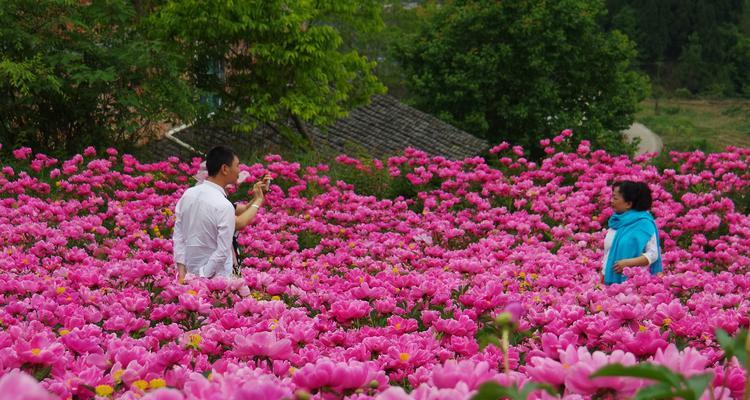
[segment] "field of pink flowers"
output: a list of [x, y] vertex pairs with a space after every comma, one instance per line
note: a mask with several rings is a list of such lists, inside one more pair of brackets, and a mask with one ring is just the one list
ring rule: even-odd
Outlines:
[[[252, 182], [269, 170], [275, 177], [265, 207], [254, 224], [238, 237], [245, 256], [241, 280], [196, 280], [179, 286], [172, 263], [171, 229], [175, 202], [192, 181], [201, 159], [185, 165], [174, 158], [146, 165], [113, 149], [90, 149], [68, 160], [57, 160], [19, 148], [0, 165], [0, 396], [11, 398], [237, 399], [328, 398], [377, 399], [469, 399], [486, 380], [503, 384], [548, 383], [566, 399], [629, 397], [649, 382], [628, 378], [589, 378], [590, 373], [611, 362], [631, 365], [645, 361], [663, 365], [686, 376], [707, 372], [714, 374], [705, 398], [743, 398], [746, 373], [735, 358], [726, 363], [714, 332], [720, 327], [732, 335], [750, 323], [750, 149], [672, 154], [675, 169], [656, 169], [646, 156], [634, 159], [591, 150], [585, 142], [571, 149], [568, 131], [544, 143], [547, 155], [539, 164], [525, 160], [522, 149], [504, 144], [493, 148], [491, 157], [452, 161], [411, 150], [382, 162], [365, 162], [342, 155], [328, 164], [306, 167], [270, 154], [263, 164], [242, 165], [252, 178], [231, 194], [234, 200], [250, 199]], [[610, 215], [610, 184], [619, 178], [647, 181], [654, 193], [654, 213], [661, 232], [665, 275], [656, 278], [637, 268], [627, 270], [628, 282], [607, 287], [600, 284], [603, 230]], [[509, 350], [504, 352], [496, 334], [495, 316], [509, 310], [519, 324], [508, 337]], [[349, 182], [332, 179], [331, 168], [349, 170]], [[530, 398], [556, 398], [538, 390]], [[355, 185], [371, 183], [370, 194]]]

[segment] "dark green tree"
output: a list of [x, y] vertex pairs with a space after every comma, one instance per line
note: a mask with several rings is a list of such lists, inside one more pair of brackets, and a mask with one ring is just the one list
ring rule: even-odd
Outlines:
[[374, 71], [379, 80], [388, 88], [389, 95], [399, 98], [405, 98], [408, 92], [405, 83], [406, 79], [402, 68], [394, 55], [393, 48], [404, 36], [416, 33], [428, 18], [427, 17], [435, 8], [435, 3], [429, 2], [419, 5], [403, 0], [380, 0], [382, 8], [381, 14], [384, 25], [379, 29], [357, 30], [350, 26], [342, 26], [340, 30], [344, 42], [343, 49], [354, 49], [371, 60], [375, 60], [377, 64]]
[[193, 118], [195, 109], [192, 91], [182, 77], [181, 57], [163, 42], [149, 38], [141, 25], [141, 16], [129, 0], [95, 1], [91, 2], [58, 0], [5, 0], [0, 3], [0, 141], [8, 148], [26, 145], [45, 152], [61, 155], [73, 153], [88, 145], [116, 145], [127, 148], [150, 135], [160, 124], [172, 120]]
[[539, 138], [548, 137], [566, 128], [575, 129], [578, 138], [590, 139], [595, 145], [615, 151], [631, 150], [623, 142], [619, 131], [628, 127], [638, 104], [646, 95], [648, 79], [630, 68], [635, 55], [634, 44], [618, 31], [604, 32], [598, 20], [605, 11], [602, 3], [577, 0], [542, 2], [530, 0], [486, 1], [472, 1], [462, 0], [441, 6], [428, 24], [414, 37], [407, 37], [399, 47], [399, 58], [406, 71], [416, 106], [478, 136], [497, 142], [502, 139], [536, 148]]
[[384, 92], [385, 88], [372, 73], [376, 64], [352, 50], [341, 51], [342, 39], [338, 29], [348, 28], [362, 30], [376, 29], [382, 25], [379, 2], [372, 0], [309, 1], [255, 0], [230, 1], [175, 0], [167, 2], [153, 20], [162, 37], [176, 40], [190, 61], [190, 79], [199, 89], [212, 93], [217, 118], [233, 118], [241, 130], [250, 131], [260, 124], [267, 123], [276, 128], [290, 127], [306, 136], [305, 122], [317, 125], [326, 125], [344, 116], [353, 107], [367, 102], [373, 94]]
[[670, 90], [685, 88], [695, 93], [706, 93], [729, 96], [742, 95], [747, 84], [739, 72], [742, 66], [742, 50], [738, 48], [747, 36], [750, 17], [750, 0], [607, 0], [609, 15], [602, 19], [606, 29], [620, 29], [637, 43], [639, 67], [653, 77], [656, 84]]

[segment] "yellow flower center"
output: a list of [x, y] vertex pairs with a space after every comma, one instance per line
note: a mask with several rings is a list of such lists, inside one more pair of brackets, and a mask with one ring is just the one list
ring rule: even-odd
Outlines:
[[141, 380], [137, 380], [132, 383], [132, 386], [136, 387], [141, 390], [146, 390], [149, 386], [149, 382], [148, 382], [144, 380], [140, 379]]
[[56, 289], [56, 293], [59, 294], [63, 294], [66, 290], [66, 288], [64, 287], [57, 287]]
[[194, 347], [198, 347], [202, 340], [202, 337], [198, 334], [191, 334], [189, 337], [189, 344]]
[[646, 331], [647, 329], [647, 327], [642, 325], [639, 325], [639, 331], [642, 332]]
[[189, 294], [195, 296], [198, 294], [196, 290], [191, 289], [186, 292]]
[[402, 353], [399, 354], [399, 358], [401, 362], [406, 362], [410, 359], [410, 355], [407, 353], [402, 352]]
[[395, 329], [400, 330], [401, 328], [401, 323], [396, 323], [395, 325]]
[[115, 382], [119, 383], [121, 380], [122, 375], [124, 374], [124, 370], [121, 369], [116, 371], [112, 374], [115, 381]]
[[271, 300], [277, 301], [280, 301], [281, 300], [280, 296], [275, 296], [277, 295], [273, 296], [272, 295]]
[[102, 396], [107, 396], [111, 395], [114, 391], [114, 389], [109, 385], [104, 384], [106, 385], [100, 385], [96, 386], [95, 391], [97, 395]]
[[66, 329], [60, 329], [58, 332], [60, 336], [62, 336], [66, 335], [70, 333], [70, 331]]
[[665, 318], [663, 321], [663, 326], [669, 326], [671, 323], [672, 322], [670, 318]]
[[156, 378], [149, 381], [149, 387], [154, 389], [161, 388], [166, 386], [166, 381], [160, 378]]
[[33, 348], [32, 347], [31, 352], [34, 356], [39, 356], [41, 354], [41, 350], [38, 348]]

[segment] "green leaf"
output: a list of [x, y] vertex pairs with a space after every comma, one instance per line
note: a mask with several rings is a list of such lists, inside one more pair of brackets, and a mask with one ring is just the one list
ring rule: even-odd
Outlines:
[[735, 355], [734, 352], [735, 348], [734, 341], [728, 334], [724, 329], [717, 328], [715, 332], [717, 340], [721, 347], [724, 352], [724, 358], [729, 359]]
[[706, 373], [704, 374], [694, 375], [687, 380], [687, 386], [693, 394], [693, 399], [700, 399], [706, 388], [713, 378], [713, 373]]
[[669, 399], [674, 399], [676, 391], [674, 387], [668, 384], [662, 383], [658, 383], [640, 389], [636, 394], [633, 400], [646, 400]]
[[495, 382], [486, 382], [480, 386], [478, 393], [473, 396], [470, 400], [496, 400], [500, 398], [509, 398], [513, 400], [521, 400], [525, 399], [519, 392], [518, 388], [514, 386], [510, 387], [503, 386]]
[[610, 364], [601, 368], [590, 375], [591, 378], [608, 376], [613, 377], [630, 377], [643, 378], [665, 383], [674, 387], [678, 387], [686, 381], [684, 376], [675, 373], [669, 369], [663, 366], [646, 363], [630, 366], [624, 366], [620, 364]]
[[483, 329], [478, 331], [476, 335], [476, 339], [480, 349], [481, 350], [485, 348], [490, 344], [494, 344], [496, 347], [501, 348], [501, 344], [500, 340], [494, 332], [494, 331], [487, 329]]
[[748, 361], [747, 354], [748, 352], [745, 348], [745, 344], [747, 340], [748, 331], [744, 329], [738, 331], [734, 338], [730, 337], [723, 329], [716, 329], [716, 337], [721, 347], [724, 352], [724, 356], [727, 360], [734, 356], [739, 360], [741, 364], [748, 368]]
[[36, 379], [41, 382], [42, 381], [48, 377], [51, 371], [52, 367], [51, 365], [46, 365], [42, 367], [40, 367], [35, 369], [33, 374]]
[[523, 399], [525, 399], [533, 392], [538, 390], [542, 390], [553, 396], [555, 396], [559, 394], [557, 389], [552, 386], [548, 384], [537, 383], [533, 382], [528, 382], [530, 383], [525, 384], [522, 389], [520, 393]]

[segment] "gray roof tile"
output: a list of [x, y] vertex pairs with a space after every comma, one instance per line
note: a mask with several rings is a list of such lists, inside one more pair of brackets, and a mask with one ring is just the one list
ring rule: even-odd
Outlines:
[[[431, 115], [422, 112], [405, 104], [390, 96], [380, 95], [373, 97], [370, 104], [356, 108], [346, 117], [326, 128], [308, 127], [313, 135], [315, 141], [342, 153], [349, 143], [365, 148], [373, 157], [384, 157], [400, 154], [407, 147], [413, 147], [424, 151], [431, 155], [439, 155], [454, 159], [460, 159], [477, 155], [488, 149], [489, 144], [485, 141], [456, 128]], [[199, 151], [203, 152], [218, 144], [228, 144], [236, 150], [273, 147], [280, 148], [291, 146], [285, 139], [266, 126], [260, 127], [250, 134], [235, 132], [213, 126], [189, 127], [177, 133], [175, 137], [189, 144]], [[168, 139], [164, 138], [148, 144], [144, 152], [145, 158], [152, 160], [165, 159], [172, 155], [185, 159], [195, 156]]]

